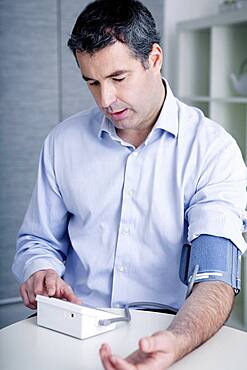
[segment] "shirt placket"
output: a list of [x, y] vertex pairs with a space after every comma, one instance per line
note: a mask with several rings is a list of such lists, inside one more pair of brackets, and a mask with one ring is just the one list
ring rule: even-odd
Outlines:
[[135, 221], [136, 217], [135, 200], [137, 193], [137, 184], [140, 173], [141, 158], [140, 150], [135, 150], [128, 156], [125, 169], [124, 183], [123, 188], [121, 212], [116, 250], [114, 267], [113, 271], [112, 292], [111, 307], [121, 307], [123, 303], [123, 292], [128, 291], [129, 277], [131, 266], [129, 258], [132, 242], [135, 232]]

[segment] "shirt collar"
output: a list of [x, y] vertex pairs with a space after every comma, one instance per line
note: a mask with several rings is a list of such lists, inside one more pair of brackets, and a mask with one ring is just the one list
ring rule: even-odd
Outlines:
[[[153, 131], [157, 129], [161, 129], [168, 132], [177, 137], [178, 131], [178, 108], [176, 100], [168, 83], [164, 78], [162, 78], [164, 85], [166, 89], [166, 97], [164, 102], [159, 116], [152, 130]], [[98, 135], [99, 138], [102, 138], [104, 132], [109, 133], [110, 137], [116, 140], [118, 137], [114, 126], [109, 119], [108, 119], [103, 115]]]
[[109, 134], [111, 138], [116, 138], [116, 131], [114, 126], [108, 118], [104, 115], [103, 115], [99, 130], [98, 136], [99, 138], [103, 138], [104, 131], [105, 132]]
[[158, 128], [168, 132], [177, 137], [178, 133], [178, 108], [176, 100], [169, 85], [167, 81], [163, 77], [163, 81], [166, 91], [166, 97], [164, 102], [159, 116], [153, 128], [153, 130], [157, 129]]
[[109, 119], [103, 114], [102, 119], [99, 130], [98, 134], [98, 138], [102, 139], [104, 134], [105, 133], [107, 133], [109, 135], [112, 140], [122, 142], [122, 139], [117, 135], [115, 127]]

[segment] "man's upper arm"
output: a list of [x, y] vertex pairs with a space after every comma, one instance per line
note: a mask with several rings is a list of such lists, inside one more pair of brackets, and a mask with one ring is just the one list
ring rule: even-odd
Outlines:
[[57, 271], [58, 275], [62, 275], [64, 271], [64, 266], [63, 261], [67, 253], [69, 241], [67, 230], [68, 218], [68, 214], [58, 187], [54, 169], [53, 144], [53, 131], [46, 139], [41, 152], [38, 171], [37, 181], [22, 225], [19, 231], [17, 241], [17, 251], [12, 269], [19, 281], [25, 281], [33, 272], [43, 269], [51, 268]]
[[205, 151], [204, 160], [200, 167], [200, 173], [195, 193], [192, 197], [185, 214], [186, 219], [188, 223], [188, 241], [190, 242], [202, 234], [212, 235], [222, 237], [230, 240], [240, 249], [242, 253], [246, 250], [246, 245], [242, 233], [246, 231], [247, 221], [247, 216], [245, 211], [246, 201], [246, 195], [247, 173], [240, 151], [234, 139], [225, 133], [214, 140]]

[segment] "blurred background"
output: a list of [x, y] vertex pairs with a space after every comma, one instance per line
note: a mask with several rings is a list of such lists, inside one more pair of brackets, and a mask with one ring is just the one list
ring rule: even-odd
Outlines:
[[[70, 115], [91, 106], [94, 102], [81, 78], [78, 68], [66, 44], [75, 21], [80, 12], [89, 1], [77, 0], [0, 0], [0, 206], [0, 328], [26, 317], [32, 312], [23, 306], [19, 294], [19, 287], [12, 274], [11, 267], [15, 250], [15, 239], [29, 201], [36, 176], [39, 152], [44, 139], [53, 126]], [[185, 0], [144, 0], [143, 3], [150, 9], [156, 20], [158, 29], [161, 35], [164, 52], [163, 74], [168, 80], [175, 94], [188, 103], [199, 107], [210, 117], [222, 124], [237, 140], [246, 160], [247, 124], [247, 45], [247, 1]], [[243, 288], [229, 322], [231, 326], [247, 330], [247, 289], [246, 284], [247, 272], [246, 261], [242, 271]]]

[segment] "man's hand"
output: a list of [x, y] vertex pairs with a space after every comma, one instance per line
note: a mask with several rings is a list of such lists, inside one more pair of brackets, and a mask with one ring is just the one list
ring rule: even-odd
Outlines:
[[193, 289], [192, 293], [186, 300], [176, 315], [166, 331], [158, 332], [149, 337], [143, 338], [139, 341], [139, 349], [133, 353], [124, 360], [117, 356], [112, 356], [110, 346], [104, 343], [100, 349], [100, 355], [103, 365], [106, 370], [164, 370], [206, 341], [219, 330], [231, 312], [234, 300], [234, 292], [232, 287], [225, 283], [216, 281], [217, 282], [205, 282], [196, 284]]
[[41, 270], [34, 273], [20, 286], [20, 293], [22, 297], [24, 303], [27, 307], [32, 309], [36, 309], [37, 305], [35, 298], [37, 294], [51, 297], [62, 298], [74, 303], [81, 304], [80, 300], [76, 297], [71, 287], [63, 281], [55, 271], [51, 269]]
[[175, 361], [176, 357], [176, 338], [174, 334], [168, 331], [162, 331], [155, 333], [151, 336], [140, 339], [139, 344], [139, 349], [126, 358], [125, 360], [117, 356], [113, 356], [111, 352], [110, 346], [107, 344], [103, 344], [100, 349], [100, 356], [105, 370], [160, 370], [167, 369]]

